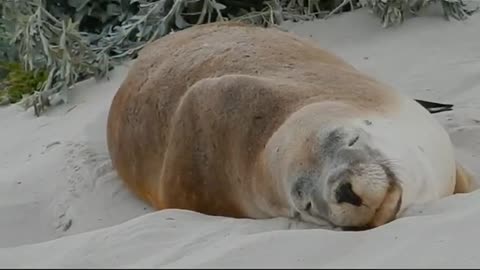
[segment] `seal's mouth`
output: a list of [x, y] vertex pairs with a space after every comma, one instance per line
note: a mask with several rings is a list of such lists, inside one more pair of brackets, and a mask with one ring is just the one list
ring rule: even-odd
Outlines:
[[369, 225], [355, 226], [340, 226], [336, 225], [330, 221], [329, 220], [328, 218], [318, 216], [310, 213], [306, 213], [298, 211], [296, 211], [294, 215], [294, 219], [304, 222], [316, 225], [317, 226], [324, 228], [335, 229], [333, 230], [338, 229], [342, 231], [363, 231], [371, 229], [373, 229], [373, 227]]
[[368, 230], [373, 229], [373, 227], [368, 225], [363, 225], [365, 226], [355, 226], [351, 227], [347, 226], [343, 227], [339, 227], [344, 231], [364, 231]]
[[372, 216], [365, 225], [355, 226], [342, 226], [341, 228], [345, 231], [360, 231], [372, 229], [386, 224], [395, 220], [400, 210], [402, 203], [402, 189], [400, 184], [395, 181], [391, 181], [383, 199], [380, 205], [374, 209], [370, 209]]
[[396, 181], [391, 181], [386, 194], [382, 203], [378, 209], [377, 209], [373, 218], [369, 223], [368, 226], [373, 227], [371, 228], [377, 227], [390, 222], [394, 220], [399, 212], [401, 208], [402, 202], [402, 197], [403, 191], [401, 185]]

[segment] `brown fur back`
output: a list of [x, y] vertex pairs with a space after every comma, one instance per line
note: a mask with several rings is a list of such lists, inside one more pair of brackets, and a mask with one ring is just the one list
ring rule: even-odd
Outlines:
[[119, 175], [135, 193], [159, 209], [170, 208], [184, 208], [210, 214], [240, 217], [249, 216], [242, 201], [250, 201], [256, 196], [262, 196], [271, 203], [282, 204], [282, 196], [272, 183], [269, 173], [265, 170], [261, 154], [271, 135], [291, 113], [308, 104], [326, 100], [339, 100], [373, 112], [385, 112], [394, 101], [385, 90], [386, 86], [358, 72], [351, 66], [339, 58], [319, 48], [315, 43], [278, 30], [235, 24], [223, 23], [198, 26], [161, 38], [144, 48], [112, 101], [107, 130], [108, 146], [113, 163]]

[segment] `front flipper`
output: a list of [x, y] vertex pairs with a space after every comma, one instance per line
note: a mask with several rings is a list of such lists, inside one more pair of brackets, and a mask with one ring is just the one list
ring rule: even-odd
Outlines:
[[456, 183], [455, 187], [454, 194], [459, 193], [467, 193], [471, 192], [475, 189], [473, 183], [473, 177], [470, 173], [466, 171], [464, 167], [457, 162], [456, 165]]

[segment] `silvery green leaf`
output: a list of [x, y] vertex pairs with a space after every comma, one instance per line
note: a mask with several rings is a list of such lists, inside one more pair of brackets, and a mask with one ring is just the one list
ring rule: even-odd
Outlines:
[[136, 15], [133, 16], [129, 18], [132, 20], [140, 20], [144, 18], [144, 16]]
[[214, 2], [214, 7], [219, 10], [223, 10], [226, 9], [226, 6], [220, 3], [216, 2]]
[[152, 25], [147, 25], [144, 29], [144, 33], [148, 33], [147, 34], [151, 32], [154, 26]]
[[175, 18], [175, 25], [180, 29], [184, 29], [191, 25], [185, 21], [181, 15], [176, 15]]
[[47, 63], [48, 67], [50, 64], [51, 66], [52, 60], [50, 56], [49, 49], [49, 45], [47, 40], [42, 33], [40, 33], [40, 37], [42, 42], [42, 47], [47, 58]]

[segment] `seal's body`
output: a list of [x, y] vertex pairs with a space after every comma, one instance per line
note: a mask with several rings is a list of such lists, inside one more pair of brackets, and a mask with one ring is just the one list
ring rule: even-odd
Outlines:
[[393, 220], [398, 212], [414, 203], [431, 201], [458, 192], [468, 192], [470, 178], [456, 162], [449, 136], [429, 112], [412, 99], [404, 96], [382, 83], [358, 71], [343, 60], [320, 48], [313, 42], [279, 30], [229, 23], [215, 23], [191, 28], [159, 39], [144, 48], [112, 101], [108, 119], [107, 138], [112, 162], [118, 173], [131, 190], [158, 209], [175, 208], [192, 210], [207, 214], [246, 218], [299, 217], [306, 221], [343, 227], [374, 227]]

